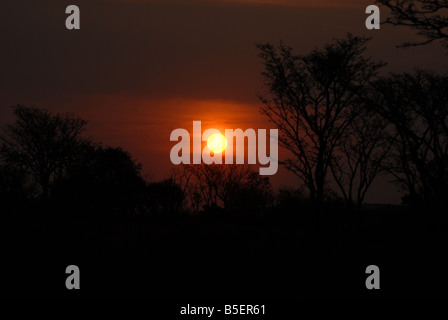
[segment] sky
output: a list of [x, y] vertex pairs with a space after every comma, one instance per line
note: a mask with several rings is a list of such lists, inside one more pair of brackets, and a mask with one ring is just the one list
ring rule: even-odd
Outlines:
[[[417, 38], [409, 29], [385, 25], [379, 30], [370, 31], [365, 28], [366, 8], [373, 0], [345, 0], [341, 1], [319, 0], [210, 0], [206, 1], [154, 0], [61, 0], [29, 1], [3, 1], [0, 15], [1, 45], [0, 56], [2, 65], [0, 79], [0, 127], [13, 121], [11, 105], [21, 104], [44, 107], [54, 112], [72, 112], [88, 120], [87, 134], [106, 145], [122, 146], [143, 164], [145, 175], [152, 180], [167, 178], [171, 165], [169, 153], [174, 143], [168, 141], [171, 131], [178, 128], [192, 129], [192, 120], [202, 120], [204, 128], [274, 128], [260, 112], [261, 103], [257, 97], [264, 89], [261, 74], [263, 68], [255, 44], [267, 42], [277, 44], [282, 40], [299, 54], [304, 54], [350, 32], [355, 35], [372, 36], [366, 55], [389, 63], [383, 73], [409, 71], [416, 67], [447, 72], [446, 56], [442, 47], [436, 44], [411, 49], [397, 49], [394, 45]], [[401, 195], [384, 179], [379, 179], [367, 196], [367, 202], [398, 203]], [[65, 8], [72, 4], [79, 6], [81, 13], [81, 30], [70, 30], [65, 29]], [[282, 169], [272, 179], [274, 186], [299, 184], [297, 180]], [[383, 20], [388, 12], [383, 7], [381, 13]]]

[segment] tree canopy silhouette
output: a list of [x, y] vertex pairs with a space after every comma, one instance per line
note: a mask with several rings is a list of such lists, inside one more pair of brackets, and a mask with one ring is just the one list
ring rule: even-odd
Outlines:
[[377, 80], [374, 84], [377, 91], [377, 100], [370, 106], [374, 109], [392, 125], [391, 139], [392, 147], [388, 159], [388, 170], [397, 180], [400, 184], [406, 187], [408, 194], [413, 201], [422, 200], [426, 204], [445, 202], [448, 188], [448, 77], [434, 74], [430, 72], [420, 70], [414, 73], [396, 74]]
[[366, 104], [360, 102], [360, 106], [353, 109], [352, 120], [343, 134], [336, 148], [330, 167], [332, 175], [344, 198], [347, 204], [352, 205], [357, 204], [358, 209], [360, 209], [369, 188], [379, 174], [386, 171], [385, 166], [387, 157], [391, 147], [391, 142], [387, 137], [388, 127], [389, 123], [373, 111], [368, 108]]
[[56, 186], [55, 191], [55, 198], [65, 204], [69, 203], [75, 207], [81, 206], [95, 209], [103, 213], [112, 213], [129, 214], [136, 213], [139, 208], [143, 207], [146, 195], [146, 184], [141, 175], [141, 165], [135, 161], [129, 153], [121, 148], [96, 146], [93, 145], [88, 148], [86, 148], [79, 161], [69, 167], [65, 176]]
[[172, 171], [171, 178], [181, 189], [186, 196], [190, 206], [194, 212], [198, 212], [205, 208], [212, 208], [217, 207], [235, 211], [237, 207], [240, 212], [243, 208], [254, 211], [260, 210], [268, 204], [272, 189], [268, 178], [261, 176], [247, 165], [220, 165], [214, 164], [210, 165], [203, 164], [199, 165], [184, 165]]
[[149, 213], [154, 214], [177, 214], [183, 212], [186, 195], [180, 184], [179, 186], [173, 179], [166, 179], [159, 182], [153, 182], [148, 184], [147, 188], [148, 200], [148, 204], [147, 206]]
[[437, 41], [441, 41], [444, 46], [448, 48], [448, 0], [378, 0], [376, 1], [390, 9], [392, 16], [387, 18], [386, 23], [387, 23], [397, 26], [406, 26], [416, 30], [419, 35], [423, 36], [426, 40], [418, 42], [406, 42], [400, 46], [416, 46], [428, 44]]
[[63, 114], [59, 113], [55, 114], [51, 114], [48, 110], [18, 105], [14, 107], [14, 114], [16, 117], [16, 122], [5, 129], [0, 139], [1, 144], [0, 149], [1, 160], [10, 166], [22, 169], [33, 178], [34, 182], [40, 186], [42, 199], [47, 199], [49, 194], [50, 183], [61, 178], [69, 165], [80, 155], [80, 151], [89, 141], [81, 135], [85, 128], [87, 121], [68, 113]]
[[332, 161], [335, 149], [352, 120], [352, 109], [358, 102], [359, 98], [367, 88], [369, 82], [377, 73], [382, 64], [374, 62], [363, 56], [369, 38], [361, 37], [355, 37], [349, 34], [347, 38], [337, 40], [321, 49], [316, 49], [307, 55], [294, 55], [292, 49], [282, 43], [277, 50], [272, 44], [259, 44], [260, 55], [265, 67], [263, 74], [268, 91], [268, 97], [260, 97], [265, 106], [261, 109], [280, 130], [279, 144], [291, 152], [292, 157], [282, 162], [287, 168], [303, 181], [309, 191], [310, 197], [318, 202], [323, 200], [325, 184], [329, 167]]

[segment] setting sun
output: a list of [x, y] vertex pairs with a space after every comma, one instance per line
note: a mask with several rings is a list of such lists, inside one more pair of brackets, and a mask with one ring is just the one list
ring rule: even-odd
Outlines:
[[227, 146], [227, 141], [225, 137], [221, 134], [217, 133], [210, 136], [207, 141], [207, 145], [210, 150], [215, 153], [220, 153], [224, 151]]

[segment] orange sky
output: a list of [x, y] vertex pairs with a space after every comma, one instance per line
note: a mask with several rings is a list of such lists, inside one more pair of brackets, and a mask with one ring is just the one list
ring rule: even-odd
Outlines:
[[[89, 120], [88, 133], [108, 145], [121, 146], [130, 151], [144, 166], [145, 171], [156, 180], [167, 176], [170, 166], [169, 153], [171, 146], [169, 135], [172, 130], [181, 127], [191, 130], [192, 120], [202, 120], [205, 126], [221, 128], [268, 128], [267, 120], [259, 113], [260, 103], [256, 97], [263, 89], [261, 74], [262, 66], [257, 56], [256, 42], [278, 42], [282, 39], [299, 53], [306, 53], [336, 37], [342, 37], [347, 33], [373, 36], [367, 54], [390, 63], [385, 71], [408, 71], [415, 67], [447, 71], [445, 52], [437, 45], [408, 49], [396, 49], [394, 45], [416, 37], [409, 30], [387, 26], [378, 31], [366, 31], [364, 8], [374, 1], [286, 0], [272, 4], [270, 0], [215, 1], [88, 0], [75, 1], [81, 10], [81, 30], [72, 32], [65, 29], [65, 2], [56, 0], [42, 1], [12, 1], [2, 5], [0, 24], [2, 35], [0, 90], [0, 126], [11, 121], [11, 106], [19, 103], [45, 107], [57, 112], [66, 111], [74, 112]], [[367, 200], [375, 202], [396, 202], [400, 198], [383, 185], [373, 189]], [[295, 179], [281, 170], [272, 180], [277, 184], [295, 184]]]

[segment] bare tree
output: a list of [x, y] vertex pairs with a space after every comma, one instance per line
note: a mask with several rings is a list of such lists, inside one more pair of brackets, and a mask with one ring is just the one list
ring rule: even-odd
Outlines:
[[444, 46], [448, 48], [448, 0], [377, 0], [377, 2], [389, 8], [392, 16], [387, 18], [386, 23], [387, 23], [397, 26], [407, 26], [417, 31], [418, 35], [423, 36], [427, 40], [416, 42], [406, 42], [400, 46], [415, 46], [424, 45], [436, 41], [441, 41]]
[[10, 165], [19, 167], [27, 172], [41, 188], [42, 198], [46, 199], [49, 194], [50, 182], [61, 178], [69, 163], [75, 160], [79, 154], [81, 149], [88, 141], [80, 136], [87, 122], [71, 114], [51, 114], [48, 110], [18, 105], [14, 109], [14, 113], [16, 117], [16, 122], [12, 125], [7, 126], [0, 138], [1, 145], [0, 154], [2, 160]]
[[259, 44], [260, 56], [264, 62], [265, 70], [263, 74], [269, 94], [268, 98], [260, 97], [265, 106], [261, 110], [280, 130], [279, 144], [291, 152], [292, 157], [282, 162], [285, 167], [301, 179], [309, 191], [310, 197], [318, 202], [322, 202], [328, 169], [331, 163], [335, 148], [352, 120], [351, 108], [357, 103], [358, 96], [362, 94], [368, 83], [376, 74], [382, 64], [373, 62], [368, 58], [363, 57], [369, 38], [355, 37], [349, 34], [346, 39], [337, 40], [321, 49], [316, 49], [307, 55], [294, 55], [291, 48], [287, 47], [282, 43], [277, 50], [270, 44]]
[[371, 106], [394, 127], [391, 153], [389, 159], [389, 171], [401, 185], [405, 186], [409, 195], [414, 201], [419, 199], [428, 204], [445, 200], [448, 192], [448, 77], [437, 75], [424, 71], [418, 71], [413, 74], [395, 74], [389, 77], [378, 80], [375, 84], [378, 94], [376, 103]]
[[359, 211], [368, 190], [375, 179], [379, 174], [385, 171], [385, 161], [388, 155], [391, 145], [390, 141], [387, 139], [386, 130], [388, 123], [376, 114], [363, 108], [359, 110], [354, 111], [353, 120], [348, 127], [342, 136], [339, 144], [336, 149], [330, 168], [335, 181], [343, 195], [345, 200], [350, 206], [356, 204]]
[[201, 164], [199, 165], [182, 165], [171, 172], [170, 179], [176, 183], [186, 195], [190, 203], [190, 206], [194, 212], [198, 212], [204, 207], [209, 207], [218, 206], [224, 208], [228, 208], [230, 204], [234, 205], [237, 200], [236, 193], [247, 192], [249, 188], [256, 189], [262, 193], [270, 188], [270, 184], [267, 178], [261, 177], [247, 165], [221, 165], [213, 164], [211, 165]]

